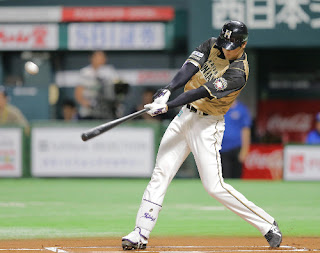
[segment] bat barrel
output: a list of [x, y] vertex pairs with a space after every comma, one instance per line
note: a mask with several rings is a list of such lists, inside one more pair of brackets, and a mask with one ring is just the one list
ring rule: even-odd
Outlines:
[[112, 121], [106, 123], [98, 126], [87, 131], [83, 133], [82, 132], [81, 139], [84, 141], [86, 141], [95, 137], [113, 128], [118, 125], [136, 117], [148, 111], [150, 109], [145, 109], [141, 110], [126, 116]]

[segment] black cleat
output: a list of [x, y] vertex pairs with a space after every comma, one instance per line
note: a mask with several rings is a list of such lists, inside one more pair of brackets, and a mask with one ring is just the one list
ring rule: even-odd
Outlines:
[[282, 234], [280, 230], [276, 221], [274, 221], [273, 225], [270, 230], [266, 233], [264, 237], [265, 237], [268, 242], [270, 246], [270, 247], [274, 248], [279, 247], [282, 241]]

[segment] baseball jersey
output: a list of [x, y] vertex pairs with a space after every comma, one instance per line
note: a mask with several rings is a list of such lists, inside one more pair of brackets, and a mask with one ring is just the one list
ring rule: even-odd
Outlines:
[[[100, 67], [96, 70], [90, 65], [85, 67], [80, 70], [80, 77], [79, 84], [84, 87], [83, 95], [86, 100], [90, 101], [92, 107], [88, 108], [86, 107], [80, 106], [79, 110], [79, 114], [83, 117], [91, 116], [95, 115], [97, 116], [104, 115], [104, 112], [101, 112], [98, 108], [94, 108], [97, 102], [97, 97], [100, 95], [104, 95], [106, 99], [114, 99], [115, 94], [114, 93], [114, 88], [113, 84], [119, 80], [118, 73], [112, 65], [104, 65]], [[101, 94], [102, 90], [102, 86], [104, 90], [105, 89], [103, 93], [105, 94]]]
[[186, 84], [184, 90], [187, 91], [198, 88], [202, 86], [206, 88], [210, 95], [210, 97], [202, 98], [191, 103], [196, 109], [212, 115], [224, 115], [228, 110], [238, 95], [245, 85], [248, 79], [249, 67], [246, 52], [238, 59], [232, 61], [225, 59], [222, 49], [216, 46], [216, 38], [213, 37], [203, 43], [192, 52], [186, 62], [190, 62], [199, 68], [199, 70]]

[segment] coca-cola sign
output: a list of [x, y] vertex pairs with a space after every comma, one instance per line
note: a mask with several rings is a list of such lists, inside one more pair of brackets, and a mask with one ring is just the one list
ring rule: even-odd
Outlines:
[[271, 115], [267, 122], [267, 128], [266, 126], [267, 131], [274, 133], [283, 132], [304, 132], [309, 131], [312, 127], [313, 120], [314, 116], [310, 113], [297, 113], [295, 114], [286, 116], [278, 114]]
[[257, 117], [257, 133], [259, 136], [263, 136], [267, 134], [277, 135], [282, 138], [284, 134], [289, 134], [291, 139], [295, 133], [297, 141], [299, 139], [314, 127], [315, 117], [316, 113], [320, 111], [320, 107], [319, 100], [267, 100], [265, 101], [260, 101], [259, 103]]
[[283, 147], [280, 145], [262, 145], [254, 144], [256, 145], [251, 145], [249, 153], [245, 160], [243, 165], [243, 169], [242, 178], [251, 179], [282, 179], [283, 163]]
[[28, 49], [43, 50], [54, 50], [58, 48], [58, 26], [54, 24], [50, 24], [46, 25], [2, 25], [0, 28], [0, 48], [3, 50], [24, 50]]

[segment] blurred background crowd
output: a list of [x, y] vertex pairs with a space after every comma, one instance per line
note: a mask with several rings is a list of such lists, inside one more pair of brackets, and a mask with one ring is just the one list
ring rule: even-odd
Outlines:
[[[246, 159], [248, 167], [255, 163], [258, 168], [268, 165], [260, 163], [273, 155], [287, 144], [320, 144], [320, 105], [319, 101], [320, 91], [320, 33], [319, 2], [314, 0], [307, 1], [237, 0], [203, 0], [199, 1], [171, 0], [138, 0], [78, 1], [71, 0], [67, 1], [15, 0], [17, 1], [0, 1], [0, 125], [21, 124], [30, 133], [30, 125], [40, 122], [58, 122], [65, 124], [91, 121], [108, 121], [142, 109], [144, 105], [150, 102], [155, 91], [169, 82], [191, 52], [206, 39], [218, 36], [222, 24], [231, 19], [240, 20], [247, 24], [249, 31], [249, 39], [246, 51], [248, 55], [250, 70], [249, 81], [239, 99], [226, 116], [227, 123], [222, 153], [222, 159], [238, 163], [224, 166], [238, 167], [237, 171], [225, 172], [226, 177], [251, 177], [249, 172], [241, 169]], [[158, 124], [165, 124], [176, 115], [178, 111], [171, 111], [154, 119], [146, 114], [136, 120]], [[41, 69], [37, 75], [29, 75], [23, 68], [26, 61], [34, 61]], [[269, 169], [269, 177], [278, 179], [282, 177], [282, 169]], [[10, 104], [10, 118], [5, 108], [4, 104]], [[228, 136], [232, 136], [233, 141], [228, 142]], [[272, 168], [280, 166], [272, 164]]]

